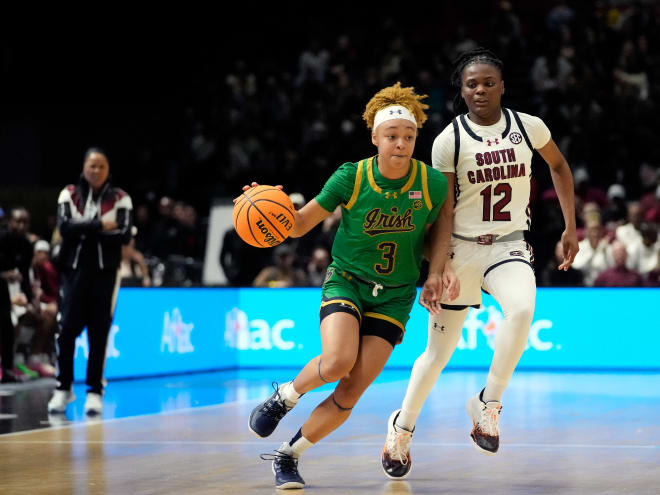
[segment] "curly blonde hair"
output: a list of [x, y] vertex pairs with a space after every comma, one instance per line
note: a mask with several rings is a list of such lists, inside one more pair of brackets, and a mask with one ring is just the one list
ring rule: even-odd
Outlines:
[[421, 128], [424, 123], [428, 118], [424, 110], [430, 107], [420, 101], [428, 96], [415, 94], [413, 87], [402, 87], [399, 81], [394, 85], [383, 89], [376, 93], [367, 104], [363, 116], [368, 128], [373, 129], [374, 119], [377, 112], [389, 106], [396, 105], [400, 105], [408, 109], [414, 116], [417, 122], [417, 127]]

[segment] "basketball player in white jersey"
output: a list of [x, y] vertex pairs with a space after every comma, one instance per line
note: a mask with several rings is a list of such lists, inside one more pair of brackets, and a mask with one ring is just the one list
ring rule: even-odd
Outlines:
[[[553, 140], [547, 127], [540, 118], [501, 107], [500, 102], [504, 89], [502, 76], [503, 64], [491, 51], [479, 48], [461, 54], [455, 62], [452, 83], [461, 89], [454, 103], [455, 111], [463, 99], [469, 111], [456, 117], [433, 142], [432, 165], [444, 173], [455, 192], [454, 217], [451, 244], [451, 262], [460, 281], [460, 295], [448, 305], [442, 298], [441, 311], [430, 311], [427, 348], [415, 362], [402, 407], [389, 416], [387, 440], [382, 453], [382, 465], [386, 475], [394, 479], [406, 478], [411, 468], [410, 445], [416, 420], [423, 404], [458, 343], [469, 307], [479, 308], [482, 289], [492, 295], [502, 307], [505, 318], [496, 336], [494, 354], [485, 387], [467, 402], [466, 408], [473, 425], [470, 437], [474, 446], [483, 453], [493, 456], [499, 448], [499, 420], [502, 396], [526, 345], [534, 309], [536, 289], [531, 248], [525, 241], [524, 232], [530, 229], [529, 209], [531, 162], [534, 149], [547, 162], [563, 213], [565, 228], [561, 238], [564, 258], [558, 269], [568, 270], [578, 250], [575, 219], [573, 179], [569, 166]], [[431, 273], [420, 295], [431, 307], [441, 294], [438, 274]]]

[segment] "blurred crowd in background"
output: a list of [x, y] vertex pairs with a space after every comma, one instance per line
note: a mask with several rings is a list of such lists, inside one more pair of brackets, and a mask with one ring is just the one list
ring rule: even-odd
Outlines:
[[[399, 81], [427, 97], [429, 119], [418, 137], [415, 156], [429, 164], [432, 141], [453, 118], [451, 102], [456, 90], [450, 86], [451, 62], [460, 52], [480, 45], [490, 48], [504, 61], [505, 106], [543, 118], [574, 172], [580, 251], [569, 272], [556, 271], [562, 255], [558, 241], [563, 229], [563, 219], [546, 164], [536, 155], [533, 163], [530, 242], [534, 250], [538, 286], [660, 286], [660, 148], [656, 147], [660, 98], [660, 3], [653, 1], [536, 1], [443, 2], [424, 15], [397, 15], [375, 18], [368, 7], [355, 6], [348, 15], [339, 11], [299, 20], [300, 29], [275, 31], [282, 16], [263, 20], [231, 47], [222, 43], [171, 51], [172, 64], [186, 60], [179, 73], [180, 86], [159, 102], [141, 104], [8, 106], [3, 118], [1, 155], [13, 154], [39, 166], [5, 168], [5, 184], [0, 193], [0, 252], [24, 244], [31, 258], [28, 280], [8, 271], [1, 274], [9, 281], [13, 323], [19, 330], [16, 376], [52, 376], [53, 337], [59, 285], [56, 263], [60, 238], [55, 225], [57, 193], [65, 183], [74, 182], [82, 164], [82, 151], [92, 144], [106, 145], [114, 182], [132, 195], [136, 236], [123, 250], [120, 272], [123, 286], [193, 286], [202, 284], [210, 207], [218, 198], [228, 205], [246, 183], [283, 184], [297, 209], [313, 198], [335, 169], [344, 162], [360, 160], [375, 153], [361, 115], [367, 101], [378, 90]], [[269, 287], [320, 286], [331, 258], [331, 246], [341, 215], [338, 210], [302, 239], [291, 239], [274, 249], [251, 248], [230, 228], [222, 236], [220, 251], [211, 262], [220, 263], [229, 285]], [[6, 57], [0, 69], [7, 76], [16, 63]], [[102, 116], [102, 125], [84, 125], [91, 116]], [[241, 30], [223, 33], [231, 38]]]
[[[657, 227], [660, 220], [660, 151], [654, 144], [660, 93], [659, 72], [660, 64], [660, 6], [655, 2], [561, 2], [518, 9], [523, 4], [504, 1], [491, 4], [491, 12], [482, 12], [479, 32], [459, 23], [441, 37], [436, 35], [452, 17], [430, 19], [436, 27], [424, 30], [425, 20], [408, 25], [393, 21], [347, 32], [330, 39], [316, 38], [298, 54], [297, 66], [287, 71], [273, 71], [274, 61], [239, 60], [226, 79], [227, 95], [221, 115], [230, 119], [206, 120], [204, 128], [212, 128], [220, 122], [228, 136], [228, 194], [257, 175], [261, 183], [283, 183], [288, 189], [312, 198], [339, 163], [368, 156], [373, 153], [361, 115], [365, 102], [379, 89], [398, 80], [429, 96], [429, 120], [418, 137], [415, 156], [429, 163], [432, 140], [453, 118], [451, 103], [455, 90], [448, 85], [452, 59], [461, 51], [483, 44], [504, 59], [505, 105], [543, 118], [574, 172], [581, 251], [574, 270], [567, 275], [557, 272], [556, 245], [564, 226], [557, 198], [544, 162], [535, 156], [532, 183], [532, 242], [536, 255], [536, 272], [539, 285], [594, 285], [600, 273], [624, 265], [639, 276], [606, 276], [608, 285], [642, 285], [644, 277], [654, 270], [657, 285], [658, 253]], [[313, 251], [299, 252], [299, 267], [306, 267]], [[626, 249], [613, 242], [618, 239]]]
[[[581, 252], [569, 277], [556, 272], [556, 246], [564, 224], [546, 165], [537, 155], [533, 162], [531, 243], [535, 252], [538, 285], [595, 285], [600, 273], [624, 265], [640, 277], [607, 277], [619, 285], [629, 278], [630, 285], [652, 284], [658, 269], [658, 224], [660, 220], [660, 150], [655, 146], [660, 89], [660, 5], [653, 1], [571, 1], [488, 1], [469, 6], [450, 1], [433, 7], [427, 15], [377, 17], [366, 7], [354, 6], [350, 16], [338, 11], [300, 20], [300, 29], [275, 31], [279, 18], [254, 22], [259, 25], [229, 47], [224, 44], [182, 49], [184, 55], [171, 54], [189, 59], [181, 87], [167, 103], [105, 109], [106, 125], [91, 136], [97, 141], [80, 146], [80, 152], [90, 144], [106, 144], [114, 180], [132, 196], [137, 234], [126, 252], [124, 285], [201, 285], [208, 225], [207, 213], [214, 199], [236, 197], [245, 183], [282, 184], [301, 204], [312, 199], [339, 164], [370, 156], [375, 152], [361, 116], [366, 102], [378, 90], [397, 81], [427, 96], [429, 119], [417, 139], [415, 156], [429, 164], [432, 141], [454, 116], [450, 104], [456, 90], [450, 86], [451, 61], [462, 51], [479, 45], [488, 47], [504, 61], [505, 106], [543, 118], [574, 171]], [[225, 234], [219, 260], [230, 285], [319, 285], [331, 256], [330, 249], [338, 217], [334, 215], [303, 240], [287, 241], [280, 249], [255, 250], [240, 241], [231, 230]], [[53, 205], [29, 212], [35, 220], [35, 237], [57, 245]], [[81, 163], [73, 158], [68, 166], [45, 168], [40, 181], [56, 189], [74, 180]], [[43, 108], [38, 117], [44, 122], [65, 119], [65, 130], [81, 112], [74, 107], [53, 117]], [[46, 136], [41, 137], [41, 161], [60, 164]], [[0, 200], [6, 222], [12, 203]], [[259, 32], [269, 42], [248, 41]], [[66, 142], [62, 133], [49, 140]]]

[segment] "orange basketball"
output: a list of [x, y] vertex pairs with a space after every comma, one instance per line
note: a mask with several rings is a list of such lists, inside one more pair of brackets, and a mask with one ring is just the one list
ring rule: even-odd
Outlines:
[[287, 194], [275, 187], [266, 185], [260, 185], [243, 192], [234, 205], [233, 214], [234, 227], [239, 236], [248, 244], [258, 247], [273, 247], [279, 244], [287, 238], [295, 223], [295, 209]]

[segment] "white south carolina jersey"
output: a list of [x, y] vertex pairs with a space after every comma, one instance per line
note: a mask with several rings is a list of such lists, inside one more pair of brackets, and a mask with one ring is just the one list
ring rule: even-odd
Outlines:
[[485, 126], [475, 124], [464, 114], [457, 117], [434, 140], [432, 151], [432, 166], [443, 172], [455, 173], [455, 188], [454, 233], [470, 237], [491, 234], [501, 236], [520, 230], [529, 230], [531, 222], [529, 207], [532, 151], [546, 145], [551, 137], [549, 129], [540, 118], [502, 108], [502, 116], [496, 124]]

